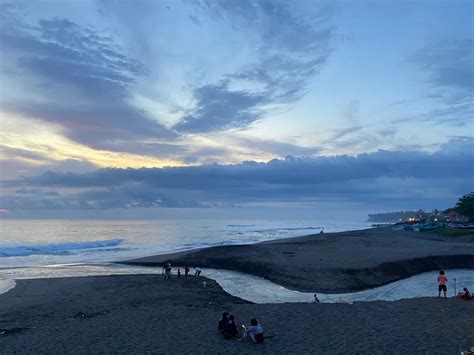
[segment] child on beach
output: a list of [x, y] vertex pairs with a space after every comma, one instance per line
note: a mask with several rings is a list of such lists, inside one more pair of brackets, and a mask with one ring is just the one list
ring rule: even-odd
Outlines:
[[263, 330], [261, 326], [255, 318], [252, 318], [250, 323], [250, 327], [247, 327], [243, 326], [245, 331], [244, 335], [242, 339], [246, 337], [247, 333], [249, 335], [253, 342], [254, 343], [263, 343], [264, 339], [264, 337]]
[[467, 300], [471, 300], [472, 298], [472, 296], [468, 289], [469, 288], [464, 288], [463, 291], [458, 293], [457, 297], [458, 299]]
[[445, 277], [445, 273], [442, 269], [439, 274], [437, 279], [438, 281], [438, 297], [441, 297], [441, 292], [442, 290], [444, 294], [444, 298], [447, 298], [447, 282], [448, 280], [446, 276]]

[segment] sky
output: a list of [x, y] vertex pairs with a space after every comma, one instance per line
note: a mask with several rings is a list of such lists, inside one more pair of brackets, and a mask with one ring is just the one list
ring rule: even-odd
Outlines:
[[119, 211], [134, 217], [159, 215], [162, 209], [248, 208], [271, 207], [331, 210], [388, 211], [402, 209], [450, 208], [460, 196], [474, 190], [474, 3], [470, 1], [448, 0], [387, 1], [169, 0], [0, 1], [0, 216], [12, 218], [66, 218], [86, 216], [109, 216]]

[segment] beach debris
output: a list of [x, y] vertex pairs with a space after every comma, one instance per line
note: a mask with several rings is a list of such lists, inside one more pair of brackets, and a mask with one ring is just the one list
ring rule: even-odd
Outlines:
[[74, 315], [74, 319], [75, 318], [83, 319], [86, 318], [86, 314], [83, 312], [82, 311], [78, 312], [78, 313]]
[[[74, 315], [73, 318], [80, 319], [90, 318], [102, 315], [104, 315], [104, 313], [99, 312], [95, 312], [87, 314], [81, 311], [80, 311]], [[107, 311], [106, 313], [108, 313]]]

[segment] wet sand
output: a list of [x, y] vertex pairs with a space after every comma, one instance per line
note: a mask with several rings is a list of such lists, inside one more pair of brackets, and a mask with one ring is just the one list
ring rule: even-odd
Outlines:
[[[0, 296], [0, 354], [21, 353], [49, 354], [60, 353], [82, 354], [91, 353], [124, 353], [141, 354], [145, 353], [200, 354], [231, 353], [285, 353], [300, 354], [323, 353], [384, 353], [420, 353], [459, 354], [460, 350], [474, 345], [472, 322], [474, 318], [474, 302], [447, 299], [427, 298], [388, 302], [375, 302], [350, 304], [271, 304], [255, 305], [228, 295], [212, 280], [194, 277], [166, 280], [157, 275], [127, 275], [72, 278], [62, 279], [20, 280], [16, 288]], [[257, 317], [263, 324], [266, 334], [275, 336], [265, 340], [264, 344], [252, 344], [248, 341], [223, 340], [216, 333], [217, 319], [223, 310], [235, 314], [239, 323], [247, 323], [251, 317]], [[205, 279], [208, 285], [204, 288], [202, 284]]]
[[224, 246], [164, 255], [146, 257], [124, 262], [128, 264], [154, 266], [160, 266], [166, 261], [170, 261], [175, 265], [185, 265], [217, 268], [243, 272], [262, 277], [291, 289], [306, 292], [319, 292], [328, 293], [356, 291], [379, 286], [424, 272], [452, 268], [474, 268], [474, 234], [460, 237], [445, 237], [432, 233], [424, 233], [400, 231], [393, 231], [389, 228], [373, 229], [313, 235], [248, 245]]

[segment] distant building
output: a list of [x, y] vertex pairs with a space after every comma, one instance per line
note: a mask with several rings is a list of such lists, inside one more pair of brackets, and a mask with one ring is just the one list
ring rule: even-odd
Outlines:
[[457, 212], [452, 208], [446, 209], [448, 210], [443, 211], [443, 215], [447, 218], [448, 221], [453, 222], [469, 222], [469, 220], [466, 216], [462, 215]]

